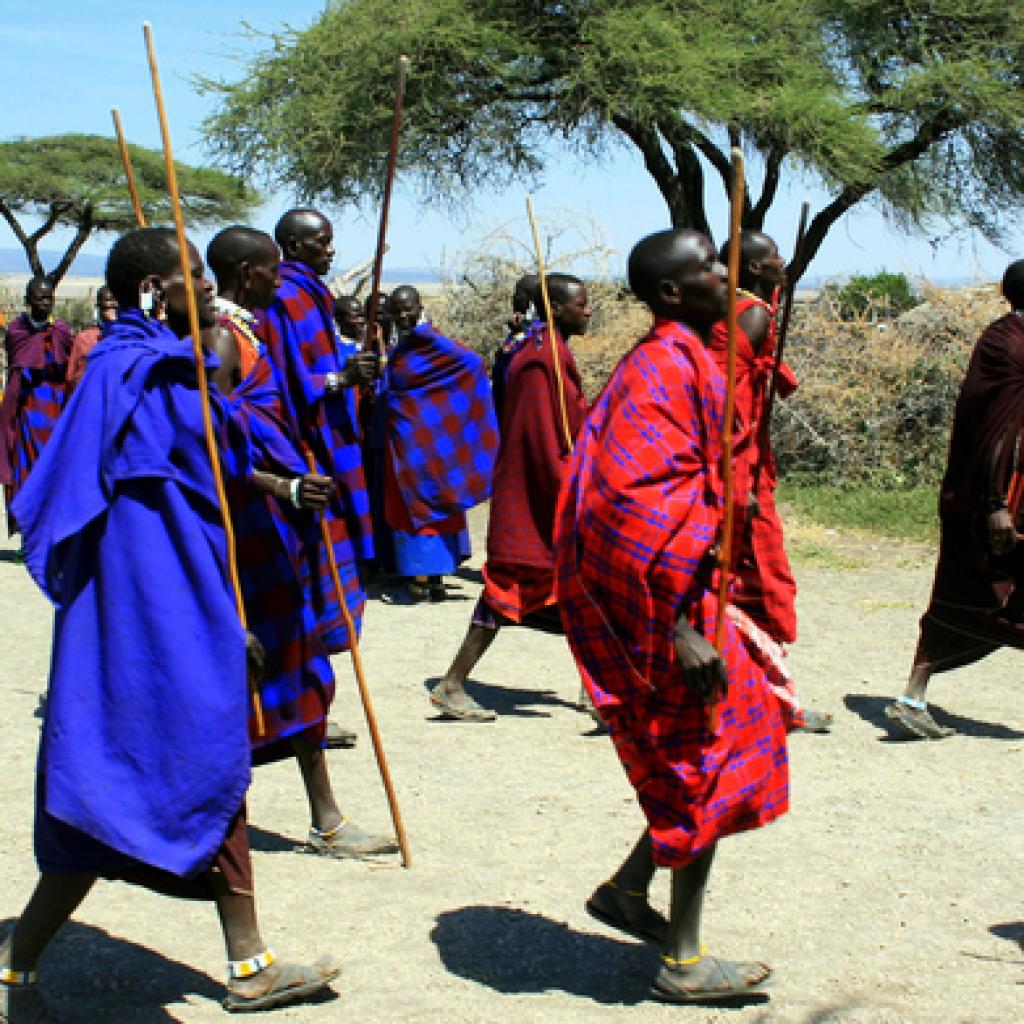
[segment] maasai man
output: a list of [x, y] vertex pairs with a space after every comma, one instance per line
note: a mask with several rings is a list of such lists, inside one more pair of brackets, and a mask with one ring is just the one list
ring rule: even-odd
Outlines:
[[509, 369], [487, 535], [487, 560], [483, 568], [485, 588], [472, 616], [469, 630], [447, 673], [430, 693], [431, 703], [449, 717], [470, 721], [491, 721], [496, 713], [479, 705], [465, 690], [465, 681], [503, 625], [521, 625], [556, 634], [563, 632], [554, 592], [553, 529], [556, 501], [567, 457], [587, 409], [580, 377], [566, 340], [585, 333], [591, 314], [586, 286], [576, 277], [556, 273], [547, 278], [565, 406], [564, 420], [549, 327], [534, 331], [515, 355]]
[[118, 311], [117, 302], [108, 286], [103, 285], [96, 293], [96, 324], [81, 330], [75, 336], [68, 360], [66, 378], [67, 392], [68, 396], [77, 385], [85, 371], [87, 358], [101, 337], [104, 326], [116, 320]]
[[[584, 682], [605, 721], [649, 824], [627, 861], [589, 898], [588, 911], [614, 927], [663, 944], [663, 963], [651, 993], [674, 1002], [706, 1001], [746, 994], [767, 979], [771, 969], [759, 963], [736, 963], [705, 955], [699, 936], [704, 889], [718, 839], [766, 824], [788, 809], [785, 687], [780, 695], [765, 672], [784, 680], [768, 656], [773, 642], [739, 610], [729, 607], [722, 654], [711, 645], [718, 617], [713, 553], [722, 521], [722, 487], [719, 470], [726, 382], [705, 347], [713, 325], [728, 307], [726, 273], [709, 241], [697, 232], [670, 230], [646, 237], [633, 249], [628, 264], [630, 287], [656, 316], [650, 333], [621, 361], [581, 429], [561, 493], [556, 528], [557, 594], [570, 644]], [[668, 922], [649, 905], [648, 892], [656, 864], [672, 869], [671, 912]]]
[[508, 324], [508, 333], [495, 352], [491, 370], [492, 393], [496, 415], [501, 418], [507, 380], [508, 369], [513, 357], [525, 341], [526, 337], [536, 322], [536, 311], [538, 304], [539, 275], [534, 274], [526, 274], [517, 281], [512, 294], [512, 314]]
[[[234, 480], [228, 491], [236, 533], [237, 561], [249, 626], [265, 649], [264, 677], [259, 689], [264, 717], [262, 732], [251, 715], [249, 719], [254, 763], [263, 764], [293, 755], [297, 759], [311, 810], [310, 848], [334, 858], [397, 851], [395, 839], [365, 833], [343, 815], [336, 802], [324, 752], [328, 711], [335, 692], [335, 678], [319, 629], [309, 586], [322, 558], [320, 523], [309, 513], [326, 509], [333, 486], [327, 477], [308, 471], [284, 409], [280, 385], [270, 363], [263, 357], [253, 310], [269, 305], [278, 286], [279, 249], [269, 234], [237, 225], [222, 231], [209, 244], [207, 258], [217, 278], [222, 325], [212, 341], [222, 364], [214, 379], [230, 396], [255, 450], [254, 470], [247, 479]], [[251, 365], [243, 377], [241, 366]]]
[[[275, 238], [285, 257], [279, 268], [281, 283], [270, 306], [263, 312], [260, 335], [267, 347], [267, 356], [283, 382], [285, 405], [295, 435], [313, 454], [318, 470], [336, 485], [326, 514], [348, 607], [358, 634], [366, 599], [357, 570], [357, 561], [373, 558], [372, 529], [360, 448], [358, 423], [353, 388], [374, 381], [380, 364], [373, 352], [358, 353], [343, 363], [339, 353], [341, 344], [333, 317], [333, 297], [320, 277], [328, 272], [334, 255], [332, 224], [318, 212], [310, 209], [293, 209], [282, 216], [275, 229]], [[313, 596], [324, 640], [330, 654], [348, 649], [351, 644], [325, 554], [313, 583]]]
[[930, 602], [921, 620], [917, 649], [905, 693], [885, 709], [888, 717], [910, 736], [938, 740], [956, 732], [937, 723], [927, 708], [926, 691], [931, 675], [971, 664], [1003, 646], [1024, 649], [1024, 545], [1018, 532], [1024, 456], [1024, 259], [1010, 264], [1003, 277], [1000, 290], [1012, 309], [984, 330], [975, 345], [955, 408], [948, 460], [939, 495], [940, 545]]
[[[773, 497], [779, 481], [770, 443], [769, 426], [763, 417], [776, 360], [776, 317], [779, 291], [786, 285], [785, 264], [773, 239], [760, 231], [742, 231], [740, 238], [740, 294], [737, 301], [736, 415], [739, 422], [734, 445], [736, 516], [734, 578], [731, 600], [780, 645], [796, 641], [796, 583], [785, 552], [782, 524]], [[709, 348], [721, 371], [727, 371], [728, 325], [720, 320], [713, 328]], [[816, 732], [828, 732], [832, 722], [831, 714], [800, 708], [795, 728]], [[776, 392], [784, 400], [796, 390], [798, 381], [788, 364], [780, 363]], [[728, 265], [729, 242], [720, 251], [720, 262]]]
[[385, 520], [393, 532], [397, 573], [404, 578], [411, 600], [444, 600], [443, 576], [451, 574], [470, 553], [465, 511], [489, 498], [499, 435], [483, 358], [437, 331], [423, 316], [421, 298], [415, 288], [405, 285], [391, 292], [387, 308], [399, 338], [389, 357], [378, 402], [385, 432], [384, 492]]
[[[34, 984], [39, 956], [100, 876], [133, 881], [175, 895], [215, 899], [229, 956], [228, 1010], [251, 1011], [301, 1000], [323, 988], [339, 971], [332, 960], [307, 967], [276, 962], [257, 926], [244, 803], [250, 773], [247, 728], [246, 639], [226, 575], [226, 545], [204, 433], [202, 410], [188, 328], [185, 288], [174, 231], [155, 227], [125, 234], [111, 250], [105, 276], [120, 306], [119, 318], [108, 330], [14, 508], [23, 528], [28, 569], [57, 607], [47, 705], [38, 764], [35, 850], [42, 876], [29, 903], [0, 949], [0, 1020], [48, 1020]], [[188, 247], [201, 324], [213, 323], [213, 291], [196, 250]], [[214, 390], [214, 420], [224, 418]]]
[[13, 321], [7, 331], [4, 342], [7, 362], [7, 381], [0, 409], [0, 480], [5, 486], [9, 535], [19, 531], [10, 511], [11, 505], [52, 432], [65, 402], [67, 362], [73, 340], [73, 332], [68, 324], [53, 317], [54, 285], [46, 277], [35, 277], [28, 282], [25, 294], [26, 311]]
[[354, 351], [360, 350], [365, 343], [367, 320], [363, 305], [354, 295], [340, 295], [334, 301], [334, 319], [343, 343]]

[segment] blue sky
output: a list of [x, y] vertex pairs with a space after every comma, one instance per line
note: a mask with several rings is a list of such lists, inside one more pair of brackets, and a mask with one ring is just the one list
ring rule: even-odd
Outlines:
[[[113, 3], [83, 0], [4, 0], [3, 67], [9, 101], [0, 115], [0, 138], [78, 131], [112, 135], [110, 107], [119, 107], [129, 141], [157, 148], [160, 143], [141, 30], [145, 18], [152, 22], [176, 157], [191, 163], [205, 162], [197, 126], [212, 102], [196, 94], [188, 80], [196, 73], [233, 78], [239, 66], [232, 55], [251, 51], [252, 44], [239, 32], [242, 17], [261, 30], [280, 27], [285, 20], [297, 29], [308, 25], [323, 8], [322, 0], [291, 0], [286, 4], [255, 0], [242, 4], [182, 1], [162, 6], [130, 0]], [[625, 148], [617, 148], [601, 163], [586, 162], [552, 142], [543, 185], [534, 191], [534, 204], [542, 217], [569, 210], [600, 225], [607, 243], [623, 255], [639, 237], [668, 225], [665, 205], [638, 158]], [[845, 217], [831, 232], [809, 272], [814, 277], [888, 269], [937, 280], [945, 278], [997, 278], [1014, 254], [1006, 254], [974, 236], [963, 236], [934, 247], [922, 238], [906, 238], [867, 207]], [[393, 200], [387, 263], [397, 267], [437, 267], [501, 224], [528, 243], [529, 231], [524, 212], [525, 188], [476, 194], [460, 205], [459, 216], [425, 209], [399, 180]], [[815, 211], [828, 198], [810, 182], [793, 180], [787, 184], [766, 225], [787, 255], [792, 243], [799, 204], [806, 197]], [[345, 209], [332, 211], [338, 242], [339, 267], [369, 256], [376, 239], [376, 218]], [[279, 193], [254, 217], [257, 226], [269, 229], [292, 198]], [[712, 189], [714, 220], [725, 225], [725, 201]], [[1, 224], [0, 247], [18, 246], [12, 232]], [[101, 252], [110, 244], [110, 236], [97, 236], [86, 251]]]

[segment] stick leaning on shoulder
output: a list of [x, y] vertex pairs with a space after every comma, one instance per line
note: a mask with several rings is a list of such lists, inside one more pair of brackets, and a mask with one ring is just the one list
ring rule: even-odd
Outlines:
[[[179, 251], [203, 417], [204, 434], [226, 539], [228, 574], [233, 591], [238, 615], [243, 630], [248, 627], [235, 556], [235, 539], [225, 492], [219, 452], [214, 435], [207, 376], [191, 268], [169, 131], [153, 41], [152, 28], [149, 22], [144, 22], [143, 29], [161, 132], [166, 169], [168, 190], [171, 203]], [[265, 726], [262, 705], [258, 691], [254, 684], [252, 695], [258, 736], [265, 735]]]

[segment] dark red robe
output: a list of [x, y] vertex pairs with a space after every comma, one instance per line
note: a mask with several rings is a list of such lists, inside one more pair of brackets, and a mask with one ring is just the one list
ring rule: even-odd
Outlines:
[[[1024, 647], [1024, 548], [1020, 544], [1006, 556], [993, 556], [988, 543], [987, 518], [993, 497], [1006, 496], [1014, 470], [1020, 468], [1024, 443], [1024, 316], [1011, 312], [988, 326], [977, 340], [956, 405], [947, 466], [941, 487], [939, 509], [941, 529], [940, 546], [930, 604], [923, 616], [915, 664], [931, 664], [933, 671], [944, 671], [974, 662], [1001, 646]], [[1023, 524], [1019, 515], [1015, 526], [1020, 532]]]
[[[487, 538], [484, 603], [514, 623], [554, 602], [553, 526], [558, 494], [570, 448], [563, 421], [549, 331], [543, 327], [528, 337], [514, 356], [508, 370], [500, 426], [500, 444], [495, 470]], [[569, 436], [575, 439], [586, 413], [586, 403], [576, 362], [564, 340], [557, 336], [557, 349], [564, 391]]]

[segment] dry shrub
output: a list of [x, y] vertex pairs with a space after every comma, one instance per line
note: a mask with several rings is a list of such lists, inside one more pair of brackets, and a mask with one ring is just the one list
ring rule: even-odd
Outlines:
[[[1006, 309], [994, 285], [942, 290], [925, 284], [920, 287], [921, 303], [893, 321], [869, 305], [858, 319], [845, 321], [825, 290], [817, 300], [796, 306], [785, 355], [802, 383], [795, 395], [776, 405], [772, 428], [774, 450], [782, 473], [806, 481], [833, 485], [858, 484], [895, 489], [936, 484], [945, 463], [953, 408], [970, 353], [980, 331]], [[586, 278], [594, 312], [588, 335], [571, 341], [587, 394], [593, 400], [620, 359], [650, 327], [650, 313], [606, 273], [611, 250], [599, 240], [594, 225], [561, 219], [546, 236], [547, 264], [554, 269], [568, 269]], [[481, 240], [473, 250], [442, 269], [443, 288], [428, 300], [430, 314], [443, 329], [489, 357], [506, 334], [514, 281], [536, 267], [532, 249], [505, 225]]]
[[947, 451], [952, 412], [972, 347], [981, 330], [1006, 309], [994, 285], [948, 291], [924, 286], [921, 304], [891, 323], [871, 323], [869, 317], [843, 323], [834, 312], [811, 303], [796, 308], [785, 355], [801, 380], [801, 387], [788, 401], [777, 403], [772, 430], [774, 450], [782, 472], [827, 484], [864, 483], [893, 488], [935, 484], [941, 475]]

